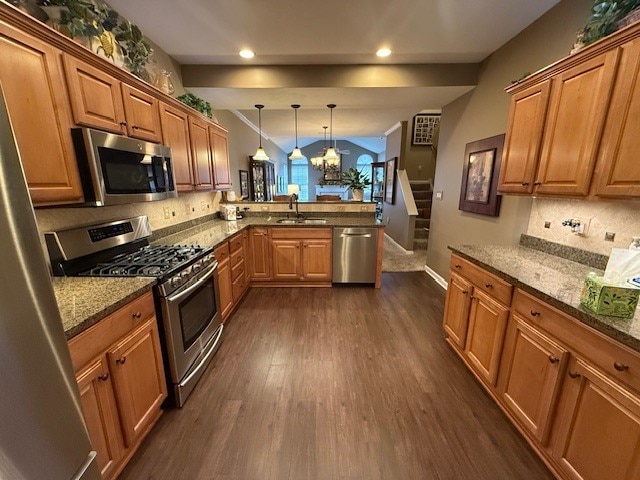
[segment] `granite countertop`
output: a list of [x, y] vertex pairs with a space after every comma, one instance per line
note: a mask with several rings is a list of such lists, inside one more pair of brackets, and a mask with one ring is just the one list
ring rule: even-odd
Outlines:
[[580, 306], [580, 297], [585, 276], [590, 272], [602, 275], [603, 271], [553, 255], [522, 246], [512, 247], [489, 245], [457, 245], [449, 247], [453, 252], [497, 275], [513, 285], [541, 299], [599, 331], [640, 352], [640, 310], [636, 310], [635, 318], [629, 319], [598, 315]]
[[147, 277], [123, 278], [71, 277], [53, 277], [52, 282], [67, 341], [95, 324], [103, 318], [151, 289], [155, 282], [155, 278]]
[[384, 227], [385, 225], [372, 217], [326, 216], [318, 214], [306, 218], [326, 218], [327, 224], [282, 224], [277, 222], [284, 216], [250, 216], [235, 221], [213, 220], [173, 234], [153, 240], [153, 244], [161, 245], [166, 244], [193, 244], [214, 247], [246, 228], [252, 226], [294, 228], [321, 228], [344, 227]]

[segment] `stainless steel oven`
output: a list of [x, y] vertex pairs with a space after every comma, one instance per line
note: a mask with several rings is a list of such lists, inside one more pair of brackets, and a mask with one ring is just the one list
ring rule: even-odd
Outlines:
[[[177, 288], [169, 282], [159, 285], [157, 289], [161, 307], [167, 357], [169, 365], [170, 379], [173, 385], [175, 404], [181, 407], [201, 376], [220, 344], [223, 330], [220, 309], [217, 270], [218, 262], [214, 261], [187, 282]], [[197, 268], [197, 263], [192, 266]]]

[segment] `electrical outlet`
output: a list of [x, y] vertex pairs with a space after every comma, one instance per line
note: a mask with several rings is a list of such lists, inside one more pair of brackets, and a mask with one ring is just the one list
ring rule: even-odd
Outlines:
[[545, 221], [544, 224], [544, 228], [546, 229], [550, 229], [551, 225], [551, 222], [549, 221]]
[[605, 235], [604, 240], [610, 242], [614, 242], [615, 237], [615, 233], [613, 232], [606, 232]]
[[170, 209], [168, 207], [164, 207], [163, 209], [163, 213], [164, 219], [169, 219], [170, 217]]
[[174, 218], [176, 216], [176, 212], [174, 211], [171, 212], [171, 213]]
[[368, 207], [364, 205], [363, 204], [360, 208], [362, 212], [366, 212], [368, 211]]
[[206, 208], [206, 203], [205, 201], [201, 201], [201, 211], [204, 211]]
[[442, 191], [439, 191], [435, 192], [435, 199], [438, 200], [442, 200], [443, 198], [443, 193]]

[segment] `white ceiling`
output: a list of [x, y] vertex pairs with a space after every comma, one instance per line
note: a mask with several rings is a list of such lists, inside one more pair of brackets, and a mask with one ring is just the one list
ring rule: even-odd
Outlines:
[[[160, 0], [151, 1], [107, 0], [111, 5], [129, 20], [139, 25], [144, 33], [181, 64], [227, 64], [248, 65], [418, 63], [471, 63], [481, 61], [556, 4], [559, 0], [329, 0], [320, 2], [281, 0], [192, 0], [188, 1]], [[421, 110], [437, 110], [472, 87], [363, 88], [289, 88], [277, 89], [191, 88], [185, 87], [211, 102], [214, 108], [238, 110], [252, 120], [255, 112], [245, 110], [257, 103], [264, 103], [263, 130], [287, 152], [293, 147], [293, 114], [287, 106], [294, 103], [303, 105], [299, 113], [300, 136], [312, 142], [322, 137], [317, 135], [329, 119], [325, 103], [336, 103], [338, 107], [334, 113], [334, 137], [379, 137], [397, 121], [407, 120]], [[393, 56], [382, 60], [375, 57], [375, 51], [382, 46], [392, 48]], [[245, 60], [236, 55], [241, 48], [249, 48], [257, 52], [254, 60]]]

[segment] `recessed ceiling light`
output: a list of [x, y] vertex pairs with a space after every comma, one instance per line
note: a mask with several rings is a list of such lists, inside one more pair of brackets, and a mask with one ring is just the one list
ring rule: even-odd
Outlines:
[[391, 51], [389, 48], [380, 48], [376, 53], [377, 56], [380, 57], [386, 57], [390, 56], [392, 52]]
[[252, 50], [246, 49], [244, 49], [240, 51], [239, 54], [242, 58], [249, 59], [253, 58], [255, 55], [255, 54]]

